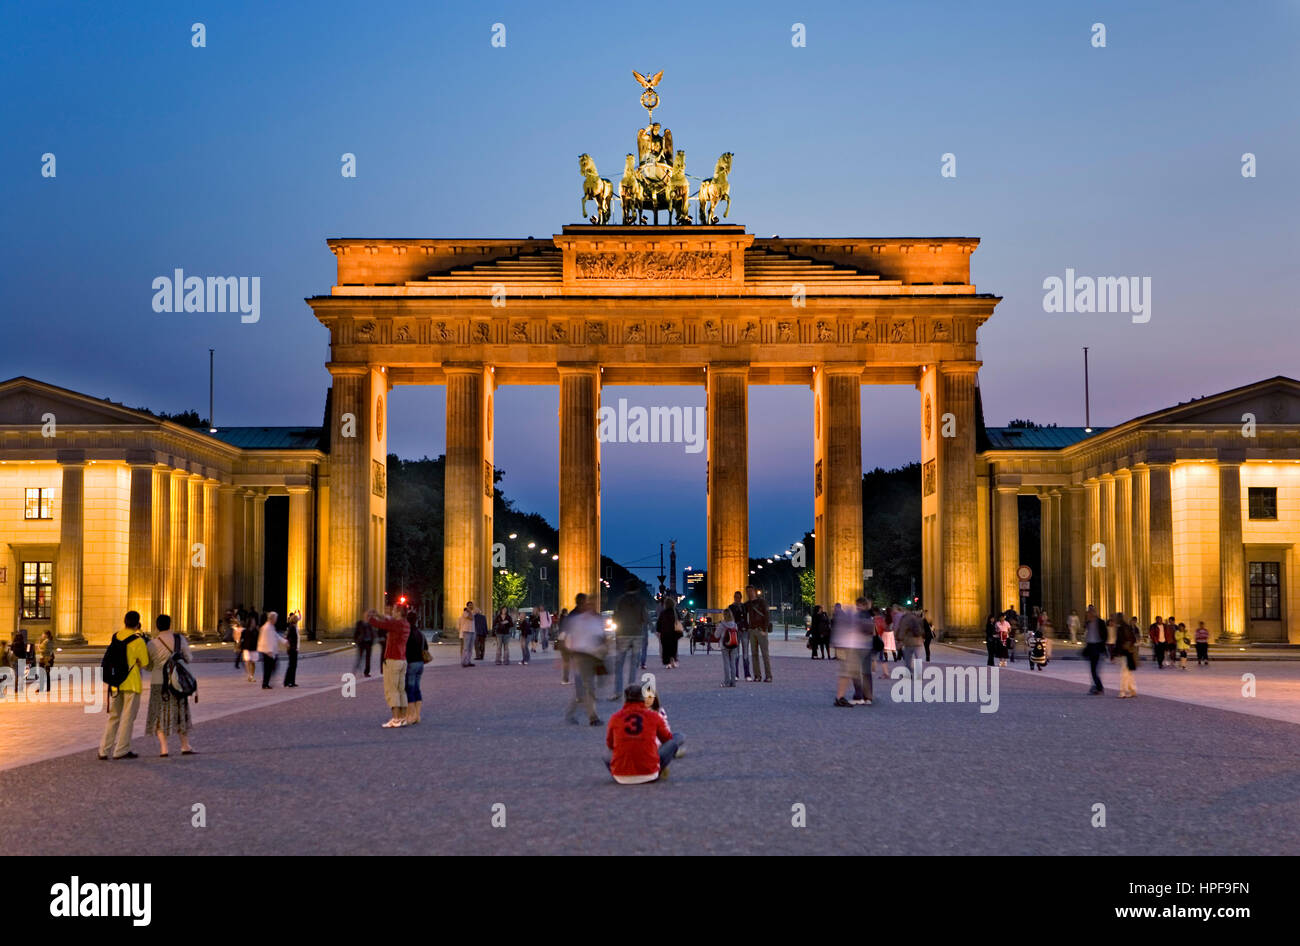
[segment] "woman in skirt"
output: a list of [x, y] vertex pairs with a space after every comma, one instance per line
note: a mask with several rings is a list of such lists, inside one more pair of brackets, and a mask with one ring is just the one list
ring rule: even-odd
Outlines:
[[174, 733], [179, 735], [183, 755], [195, 754], [189, 740], [191, 717], [188, 697], [179, 697], [164, 685], [164, 669], [168, 660], [176, 653], [188, 663], [191, 659], [191, 650], [186, 636], [171, 631], [171, 621], [169, 615], [159, 615], [156, 621], [158, 633], [148, 643], [152, 672], [145, 730], [146, 735], [157, 734], [160, 747], [160, 757], [168, 757], [168, 736]]

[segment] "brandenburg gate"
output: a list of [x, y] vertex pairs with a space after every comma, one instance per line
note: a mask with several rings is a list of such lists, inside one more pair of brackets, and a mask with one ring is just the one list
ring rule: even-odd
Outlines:
[[[652, 123], [637, 134], [639, 162], [630, 155], [617, 191], [583, 155], [584, 202], [597, 201], [593, 223], [567, 226], [548, 239], [331, 239], [338, 277], [330, 293], [306, 300], [330, 333], [330, 464], [321, 547], [327, 549], [325, 628], [341, 633], [368, 607], [382, 607], [385, 589], [387, 396], [395, 385], [446, 385], [444, 552], [445, 627], [451, 627], [469, 599], [489, 611], [492, 591], [494, 394], [499, 385], [559, 385], [559, 577], [561, 602], [599, 589], [601, 483], [597, 415], [605, 385], [703, 385], [707, 392], [707, 553], [709, 606], [722, 608], [748, 581], [748, 388], [756, 384], [809, 385], [814, 393], [812, 471], [817, 602], [852, 602], [863, 590], [863, 546], [860, 385], [907, 384], [917, 388], [923, 471], [923, 597], [938, 628], [969, 635], [981, 627], [975, 457], [976, 336], [1001, 298], [977, 292], [969, 276], [977, 238], [757, 237], [714, 216], [719, 198], [729, 206], [729, 153], [691, 196], [682, 151], [672, 151], [671, 134]], [[622, 225], [609, 223], [612, 200], [623, 202]], [[646, 218], [662, 209], [671, 217], [661, 226]], [[690, 221], [690, 202], [698, 203], [699, 221]], [[652, 95], [654, 81], [636, 76]]]

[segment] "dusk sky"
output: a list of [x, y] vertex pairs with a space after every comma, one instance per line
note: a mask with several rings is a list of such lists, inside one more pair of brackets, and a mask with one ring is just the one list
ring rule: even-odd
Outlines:
[[[1091, 346], [1093, 423], [1101, 426], [1273, 375], [1300, 376], [1293, 280], [1300, 240], [1299, 2], [1234, 3], [804, 3], [682, 4], [266, 3], [6, 4], [1, 15], [6, 116], [0, 159], [4, 179], [2, 379], [21, 374], [136, 407], [207, 412], [207, 348], [217, 349], [216, 420], [221, 425], [320, 424], [327, 385], [328, 336], [302, 299], [328, 292], [336, 275], [327, 237], [550, 236], [578, 218], [580, 151], [615, 180], [644, 115], [630, 70], [665, 71], [657, 114], [701, 178], [721, 151], [734, 151], [731, 218], [759, 236], [973, 236], [983, 240], [971, 263], [977, 288], [1005, 297], [981, 333], [981, 392], [990, 426], [1018, 417], [1070, 426], [1083, 424], [1082, 345]], [[682, 566], [705, 560], [705, 457], [670, 445], [604, 445], [603, 551], [631, 563], [676, 537]], [[751, 555], [771, 555], [812, 524], [812, 398], [809, 389], [752, 387], [750, 401]], [[509, 498], [556, 521], [557, 389], [513, 387], [498, 393], [496, 458]], [[261, 276], [261, 321], [242, 325], [237, 314], [155, 314], [151, 281], [179, 267], [193, 275]], [[911, 387], [863, 387], [863, 468], [919, 459], [917, 394]], [[1152, 315], [1045, 313], [1043, 281], [1070, 268], [1082, 275], [1151, 277]], [[407, 458], [444, 451], [443, 390], [399, 387], [390, 398], [390, 449]], [[704, 388], [606, 388], [605, 403], [704, 404]], [[356, 154], [357, 179], [340, 176], [342, 153]], [[943, 154], [956, 155], [956, 178], [940, 176]], [[206, 48], [191, 47], [194, 22], [206, 25]], [[491, 46], [493, 23], [505, 24], [506, 48]], [[1093, 23], [1105, 23], [1106, 48], [1091, 45]], [[791, 46], [794, 23], [806, 27], [807, 48]], [[41, 176], [43, 154], [55, 154], [57, 176]], [[1257, 177], [1241, 174], [1246, 152], [1256, 156]]]

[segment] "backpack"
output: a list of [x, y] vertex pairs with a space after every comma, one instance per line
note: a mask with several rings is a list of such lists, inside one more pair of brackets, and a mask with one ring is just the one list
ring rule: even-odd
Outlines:
[[123, 640], [118, 638], [116, 634], [112, 637], [101, 661], [101, 667], [104, 683], [112, 690], [118, 689], [124, 683], [132, 669], [128, 661], [128, 644], [142, 636], [137, 633], [133, 633]]
[[738, 630], [735, 624], [731, 624], [726, 627], [723, 639], [723, 643], [726, 648], [735, 648], [739, 645], [738, 638]]
[[173, 651], [165, 663], [163, 669], [163, 683], [164, 691], [178, 698], [183, 699], [195, 694], [197, 689], [197, 681], [181, 656]]

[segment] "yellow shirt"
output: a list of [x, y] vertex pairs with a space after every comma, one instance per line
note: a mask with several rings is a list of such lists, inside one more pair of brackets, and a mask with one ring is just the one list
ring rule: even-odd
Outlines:
[[[127, 660], [130, 671], [119, 689], [123, 692], [142, 693], [141, 668], [148, 669], [151, 665], [147, 644], [143, 636], [138, 636], [127, 645]], [[123, 628], [114, 635], [116, 639], [124, 641], [133, 634], [140, 635], [139, 631]]]

